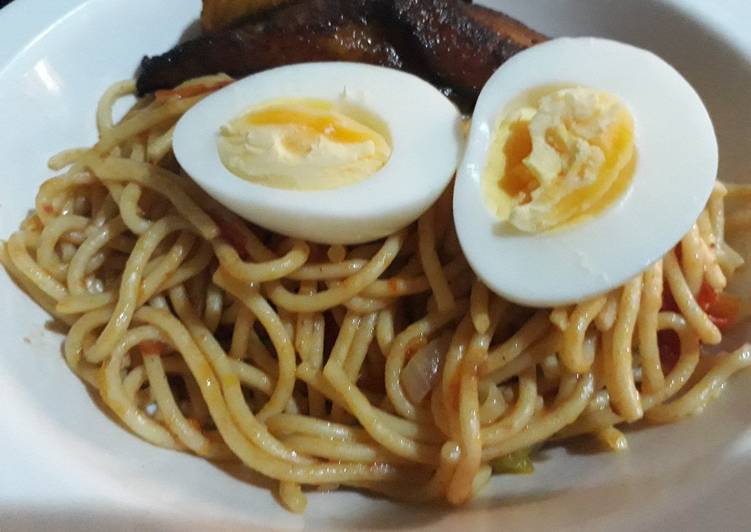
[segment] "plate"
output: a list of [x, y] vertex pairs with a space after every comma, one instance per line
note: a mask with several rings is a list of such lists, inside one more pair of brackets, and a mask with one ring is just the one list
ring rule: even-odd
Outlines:
[[[709, 529], [742, 530], [751, 518], [747, 492], [751, 469], [751, 373], [735, 377], [726, 394], [699, 417], [674, 425], [629, 432], [629, 452], [593, 454], [580, 447], [566, 446], [545, 450], [533, 476], [494, 478], [478, 500], [462, 508], [404, 505], [350, 491], [312, 495], [304, 518], [284, 512], [266, 488], [263, 480], [244, 470], [223, 470], [195, 457], [151, 447], [116, 424], [62, 363], [60, 334], [47, 326], [48, 318], [1, 273], [0, 283], [0, 529], [114, 530], [291, 529], [406, 529], [621, 530], [649, 530], [661, 527], [694, 531]], [[90, 144], [95, 140], [94, 107], [100, 94], [112, 81], [132, 76], [142, 55], [163, 52], [185, 33], [194, 33], [200, 0], [16, 0], [0, 12], [0, 125], [0, 235], [7, 237], [32, 205], [36, 188], [48, 175], [46, 157], [64, 148]], [[673, 64], [695, 85], [710, 110], [719, 136], [722, 179], [734, 180], [751, 167], [751, 43], [747, 28], [751, 7], [745, 0], [695, 1], [498, 0], [487, 2], [552, 35], [598, 35], [619, 39], [652, 49]]]

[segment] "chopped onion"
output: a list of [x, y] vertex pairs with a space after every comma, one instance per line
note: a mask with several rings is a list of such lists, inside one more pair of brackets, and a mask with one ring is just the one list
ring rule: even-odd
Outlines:
[[405, 394], [409, 400], [416, 404], [420, 404], [437, 383], [444, 358], [450, 343], [451, 334], [445, 334], [431, 341], [415, 353], [401, 372], [401, 383]]

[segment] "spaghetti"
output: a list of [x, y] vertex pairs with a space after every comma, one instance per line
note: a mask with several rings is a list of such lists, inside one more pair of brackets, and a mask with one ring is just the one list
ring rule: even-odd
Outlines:
[[[49, 167], [64, 172], [40, 186], [35, 210], [0, 248], [0, 260], [19, 286], [69, 329], [64, 342], [65, 360], [130, 430], [153, 445], [187, 451], [211, 460], [235, 460], [279, 482], [279, 498], [290, 511], [303, 512], [307, 501], [302, 486], [351, 486], [406, 500], [446, 499], [455, 505], [465, 502], [486, 483], [499, 460], [553, 439], [592, 433], [613, 450], [625, 447], [625, 438], [614, 426], [642, 419], [664, 424], [701, 411], [734, 372], [751, 364], [751, 346], [715, 356], [702, 354], [702, 344], [717, 345], [737, 314], [737, 301], [724, 291], [729, 277], [744, 261], [725, 241], [725, 185], [717, 184], [707, 206], [687, 236], [661, 260], [617, 290], [572, 306], [543, 310], [524, 309], [499, 298], [478, 281], [463, 258], [452, 223], [451, 198], [447, 193], [414, 225], [375, 244], [328, 247], [269, 233], [245, 223], [207, 196], [181, 171], [171, 152], [171, 134], [176, 120], [202, 97], [231, 80], [216, 76], [191, 81], [173, 91], [140, 101], [115, 125], [111, 113], [115, 101], [134, 92], [133, 82], [118, 83], [105, 93], [96, 112], [100, 140], [92, 148], [66, 151], [52, 158]], [[727, 226], [743, 227], [749, 210], [733, 215]], [[747, 198], [750, 189], [735, 187], [730, 193]]]

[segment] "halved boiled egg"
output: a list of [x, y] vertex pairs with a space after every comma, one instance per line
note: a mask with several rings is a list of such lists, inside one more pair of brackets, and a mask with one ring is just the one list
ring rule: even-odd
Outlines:
[[354, 244], [381, 238], [410, 224], [434, 202], [450, 182], [456, 170], [462, 145], [461, 115], [451, 101], [429, 84], [410, 74], [375, 66], [342, 62], [298, 64], [274, 69], [237, 81], [204, 99], [181, 118], [172, 137], [175, 155], [186, 172], [213, 197], [249, 221], [283, 234], [329, 244]]
[[688, 231], [704, 207], [716, 178], [719, 152], [711, 120], [699, 96], [676, 70], [651, 52], [617, 42], [595, 38], [561, 38], [538, 45], [513, 57], [492, 76], [481, 93], [474, 113], [465, 156], [458, 172], [454, 198], [454, 217], [462, 249], [475, 272], [495, 292], [515, 302], [533, 306], [552, 306], [576, 302], [607, 291], [635, 276], [666, 253]]

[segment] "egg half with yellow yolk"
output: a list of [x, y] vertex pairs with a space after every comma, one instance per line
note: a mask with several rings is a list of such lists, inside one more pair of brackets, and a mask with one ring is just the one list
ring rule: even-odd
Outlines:
[[225, 166], [236, 175], [252, 182], [278, 188], [297, 190], [316, 190], [331, 189], [356, 183], [376, 173], [385, 166], [391, 155], [391, 147], [377, 125], [378, 119], [366, 111], [340, 100], [329, 101], [321, 99], [296, 98], [275, 100], [257, 106], [222, 127], [218, 142], [220, 156]]
[[292, 65], [264, 71], [235, 82], [209, 96], [190, 109], [178, 122], [173, 137], [173, 148], [179, 164], [208, 194], [247, 220], [281, 234], [327, 244], [356, 244], [375, 240], [399, 231], [414, 221], [434, 203], [454, 177], [463, 144], [462, 117], [455, 105], [434, 87], [416, 76], [392, 69], [356, 63], [330, 62]]
[[518, 303], [533, 306], [552, 306], [580, 301], [619, 286], [660, 258], [688, 231], [705, 206], [716, 178], [719, 151], [710, 117], [697, 93], [673, 67], [649, 51], [614, 41], [595, 38], [565, 38], [549, 41], [514, 56], [491, 77], [480, 95], [473, 117], [465, 155], [458, 171], [454, 197], [454, 217], [461, 246], [474, 271], [496, 293]]
[[483, 190], [487, 206], [494, 210], [499, 220], [506, 220], [520, 231], [535, 232], [553, 229], [605, 208], [622, 194], [630, 183], [635, 157], [633, 117], [623, 103], [615, 96], [589, 88], [577, 87], [550, 91], [505, 114], [491, 140], [490, 156], [483, 177]]

